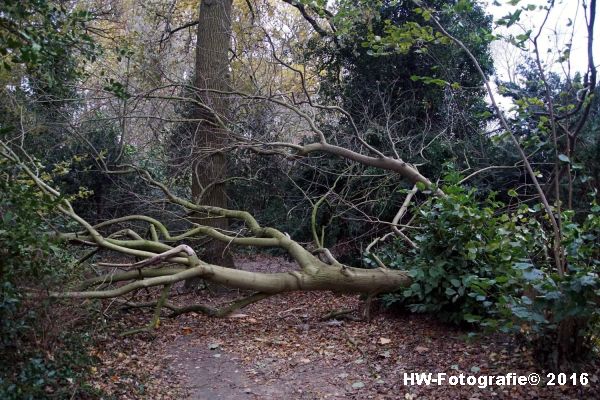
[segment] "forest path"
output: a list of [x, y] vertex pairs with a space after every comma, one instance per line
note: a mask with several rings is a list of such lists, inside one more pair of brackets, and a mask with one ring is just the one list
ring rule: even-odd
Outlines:
[[[170, 366], [180, 377], [182, 386], [188, 391], [190, 400], [226, 399], [236, 400], [271, 399], [342, 399], [351, 388], [346, 381], [348, 374], [336, 372], [338, 366], [318, 357], [308, 357], [303, 350], [310, 340], [307, 333], [313, 323], [330, 325], [343, 324], [342, 322], [310, 321], [309, 313], [318, 316], [305, 301], [312, 303], [320, 310], [323, 302], [319, 294], [300, 294], [296, 293], [275, 297], [250, 306], [225, 319], [218, 320], [199, 315], [189, 315], [181, 317], [179, 322], [183, 333], [170, 346], [168, 353], [171, 359]], [[259, 257], [250, 259], [237, 260], [236, 266], [241, 269], [265, 272], [275, 272], [294, 269], [295, 264], [280, 258]], [[219, 290], [215, 292], [198, 294], [211, 297], [201, 300], [210, 303], [222, 303], [238, 296], [237, 292]], [[344, 304], [350, 302], [352, 307], [359, 307], [356, 295], [344, 299]]]
[[[163, 318], [159, 329], [149, 335], [139, 335], [130, 339], [108, 340], [101, 353], [104, 365], [98, 375], [114, 394], [122, 393], [121, 399], [209, 400], [216, 399], [241, 400], [268, 399], [282, 400], [323, 399], [372, 399], [381, 400], [414, 399], [561, 399], [600, 398], [600, 386], [598, 379], [591, 388], [567, 386], [512, 386], [479, 388], [475, 386], [432, 386], [403, 385], [404, 373], [423, 372], [472, 375], [505, 375], [509, 372], [526, 375], [532, 372], [544, 373], [529, 354], [504, 335], [482, 335], [479, 339], [467, 340], [467, 331], [440, 322], [431, 316], [375, 310], [371, 322], [342, 319], [323, 320], [323, 316], [334, 310], [347, 309], [354, 311], [348, 315], [357, 317], [362, 304], [357, 295], [340, 295], [324, 292], [296, 292], [271, 297], [240, 310], [228, 318], [211, 318], [204, 315], [186, 314], [175, 319]], [[197, 293], [174, 293], [170, 300], [179, 305], [198, 303], [212, 305], [225, 303], [244, 294], [228, 290], [204, 290]], [[292, 263], [275, 257], [246, 257], [237, 261], [238, 268], [266, 272], [273, 272], [293, 269]], [[141, 325], [149, 320], [152, 310], [142, 313], [129, 313], [122, 322], [123, 326]], [[591, 365], [585, 372], [597, 374], [598, 368]]]
[[[357, 295], [339, 295], [318, 292], [306, 293], [299, 292], [275, 296], [249, 306], [228, 318], [220, 319], [190, 314], [176, 319], [182, 334], [169, 345], [170, 367], [181, 376], [181, 384], [187, 391], [191, 400], [229, 399], [233, 400], [276, 399], [406, 399], [437, 398], [443, 399], [534, 398], [570, 398], [564, 390], [540, 387], [490, 387], [486, 388], [451, 386], [404, 386], [403, 381], [404, 372], [445, 372], [449, 375], [467, 374], [476, 375], [535, 371], [531, 357], [501, 336], [479, 340], [466, 340], [467, 332], [439, 322], [427, 316], [408, 314], [396, 315], [376, 309], [371, 323], [346, 319], [322, 320], [323, 316], [334, 310], [346, 309], [355, 310], [349, 315], [357, 317], [362, 304]], [[293, 264], [271, 256], [251, 259], [237, 260], [238, 268], [255, 271], [274, 272], [293, 269]], [[209, 294], [205, 290], [196, 301], [218, 304], [240, 295], [230, 292]]]
[[186, 338], [175, 342], [174, 357], [172, 368], [181, 374], [182, 387], [188, 391], [190, 400], [223, 399], [228, 400], [281, 399], [345, 399], [344, 379], [337, 377], [338, 384], [330, 382], [327, 371], [331, 369], [319, 362], [310, 364], [294, 363], [281, 372], [278, 360], [271, 358], [259, 358], [250, 365], [245, 365], [243, 360], [229, 353], [220, 352], [220, 347], [210, 351], [203, 343], [198, 343], [193, 339]]

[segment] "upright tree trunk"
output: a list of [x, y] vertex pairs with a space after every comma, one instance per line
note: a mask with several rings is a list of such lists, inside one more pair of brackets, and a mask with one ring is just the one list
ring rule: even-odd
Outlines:
[[[219, 124], [226, 119], [228, 112], [227, 97], [206, 90], [226, 91], [230, 89], [230, 77], [228, 53], [231, 37], [231, 20], [232, 0], [201, 0], [197, 36], [195, 85], [198, 89], [198, 98], [202, 104], [196, 107], [195, 116], [199, 122], [194, 135], [194, 158], [192, 166], [192, 195], [196, 203], [227, 208], [227, 198], [225, 185], [223, 181], [227, 176], [226, 156], [223, 149], [227, 142], [226, 132]], [[233, 261], [225, 243], [212, 240], [205, 247], [201, 258], [206, 262], [233, 267]], [[228, 229], [228, 219], [218, 216], [196, 215], [195, 222], [221, 229]]]

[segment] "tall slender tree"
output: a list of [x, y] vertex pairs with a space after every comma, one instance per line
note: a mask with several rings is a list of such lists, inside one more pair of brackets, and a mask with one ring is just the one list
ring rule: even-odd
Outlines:
[[[230, 70], [228, 54], [231, 38], [231, 22], [232, 0], [202, 0], [200, 5], [197, 38], [195, 87], [198, 91], [198, 104], [195, 110], [195, 116], [198, 122], [194, 135], [194, 158], [192, 164], [192, 193], [195, 203], [227, 208], [227, 197], [225, 183], [227, 174], [226, 157], [224, 150], [227, 140], [223, 123], [228, 113], [227, 97], [219, 92], [224, 92], [230, 89]], [[233, 267], [233, 260], [224, 242], [212, 240], [205, 247], [204, 259], [208, 262]], [[220, 215], [197, 215], [195, 221], [219, 229], [227, 229], [229, 220]]]

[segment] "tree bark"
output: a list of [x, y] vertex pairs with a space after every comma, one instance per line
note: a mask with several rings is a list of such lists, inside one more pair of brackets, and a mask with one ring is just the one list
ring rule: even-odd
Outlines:
[[[195, 85], [198, 90], [198, 98], [202, 105], [196, 107], [195, 116], [198, 121], [198, 125], [194, 134], [194, 158], [192, 164], [192, 194], [194, 203], [227, 208], [227, 195], [224, 181], [227, 176], [227, 161], [223, 149], [227, 142], [227, 134], [221, 123], [227, 118], [228, 108], [226, 96], [209, 91], [212, 90], [226, 91], [230, 89], [230, 77], [228, 53], [231, 37], [231, 20], [232, 0], [201, 0], [197, 36]], [[235, 266], [226, 243], [213, 240], [204, 246], [203, 258], [206, 262], [231, 267]], [[220, 229], [228, 229], [228, 219], [219, 215], [195, 214], [193, 220], [199, 224]]]
[[[272, 295], [294, 291], [330, 291], [342, 293], [356, 293], [373, 294], [393, 292], [409, 286], [413, 281], [406, 271], [377, 268], [378, 269], [363, 269], [344, 266], [331, 266], [318, 261], [312, 266], [313, 270], [301, 270], [277, 273], [263, 273], [239, 270], [201, 263], [186, 269], [175, 269], [160, 276], [148, 277], [153, 270], [134, 271], [144, 278], [113, 289], [51, 293], [51, 297], [62, 298], [112, 298], [125, 295], [138, 289], [173, 284], [183, 280], [197, 277], [235, 289], [248, 290], [260, 293]], [[131, 279], [132, 271], [113, 275], [104, 280], [113, 283]]]

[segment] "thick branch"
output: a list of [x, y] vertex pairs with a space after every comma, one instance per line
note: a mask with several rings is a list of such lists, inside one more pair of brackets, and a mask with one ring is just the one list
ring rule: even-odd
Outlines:
[[[415, 167], [404, 161], [388, 157], [372, 157], [357, 153], [349, 149], [325, 143], [313, 143], [303, 146], [300, 154], [303, 155], [320, 151], [335, 155], [354, 161], [361, 163], [361, 164], [395, 172], [399, 174], [414, 184], [420, 182], [424, 184], [428, 187], [432, 187], [433, 183], [419, 172]], [[439, 189], [436, 194], [440, 195], [444, 195]]]
[[383, 269], [361, 269], [343, 266], [330, 266], [318, 260], [319, 265], [315, 265], [316, 272], [295, 271], [280, 273], [262, 273], [238, 270], [223, 267], [209, 264], [204, 264], [170, 275], [139, 280], [111, 290], [68, 292], [63, 293], [55, 292], [51, 293], [51, 297], [58, 298], [95, 298], [99, 299], [118, 297], [139, 289], [170, 284], [196, 277], [234, 288], [272, 294], [303, 290], [309, 291], [316, 290], [326, 290], [338, 292], [361, 293], [376, 293], [396, 291], [411, 284], [411, 278], [403, 271], [399, 271]]

